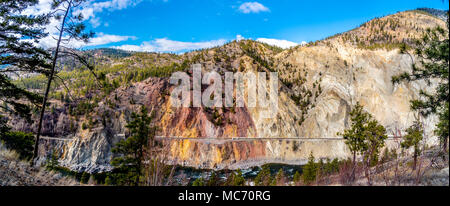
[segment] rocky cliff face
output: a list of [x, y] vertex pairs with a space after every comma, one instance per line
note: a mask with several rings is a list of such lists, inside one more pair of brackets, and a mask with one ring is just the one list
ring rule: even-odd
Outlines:
[[[89, 129], [82, 129], [82, 123], [87, 121], [86, 116], [73, 117], [67, 113], [67, 108], [62, 106], [47, 115], [44, 125], [44, 136], [40, 149], [42, 162], [50, 151], [55, 150], [61, 154], [60, 163], [74, 170], [96, 172], [110, 169], [109, 162], [112, 157], [111, 148], [120, 140], [127, 136], [125, 125], [132, 111], [137, 111], [140, 105], [144, 105], [155, 112], [154, 124], [161, 128], [158, 133], [159, 141], [166, 143], [168, 156], [172, 163], [204, 168], [239, 168], [257, 165], [268, 162], [278, 162], [294, 164], [304, 164], [311, 152], [318, 158], [347, 158], [349, 153], [342, 139], [335, 135], [349, 125], [349, 110], [358, 101], [388, 130], [388, 134], [393, 134], [409, 126], [414, 119], [414, 114], [409, 107], [409, 100], [417, 98], [420, 90], [429, 88], [424, 82], [404, 83], [394, 86], [391, 82], [391, 77], [404, 71], [409, 71], [415, 59], [415, 55], [401, 54], [395, 45], [410, 42], [419, 36], [424, 29], [439, 25], [445, 28], [442, 20], [431, 16], [415, 12], [403, 12], [371, 21], [356, 29], [318, 42], [278, 52], [272, 50], [265, 45], [251, 41], [233, 42], [218, 48], [192, 52], [177, 57], [202, 64], [206, 71], [215, 70], [220, 73], [226, 71], [277, 71], [280, 79], [279, 85], [278, 110], [276, 118], [265, 119], [261, 117], [262, 108], [177, 108], [170, 107], [169, 95], [173, 88], [166, 78], [151, 77], [143, 81], [127, 86], [121, 86], [100, 102], [90, 115], [97, 123]], [[427, 143], [431, 145], [437, 143], [432, 132], [437, 118], [432, 116], [424, 120]], [[16, 129], [32, 131], [36, 126], [19, 121], [13, 125]], [[107, 103], [114, 98], [114, 106]], [[388, 146], [394, 144], [393, 140], [388, 140]], [[182, 137], [190, 139], [177, 139], [172, 137]]]

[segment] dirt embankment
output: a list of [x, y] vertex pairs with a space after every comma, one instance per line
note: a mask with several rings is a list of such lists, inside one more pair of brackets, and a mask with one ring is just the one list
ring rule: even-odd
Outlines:
[[68, 177], [64, 177], [60, 174], [55, 172], [47, 171], [42, 167], [38, 169], [30, 167], [29, 163], [18, 160], [17, 155], [15, 152], [6, 149], [0, 145], [0, 186], [38, 186], [79, 185], [77, 181], [73, 179]]
[[[410, 155], [391, 160], [385, 163], [375, 166], [370, 169], [371, 177], [371, 185], [376, 186], [449, 186], [449, 159], [448, 151], [446, 154], [441, 151], [439, 147], [434, 147], [427, 150], [419, 157], [418, 157], [416, 169], [413, 171], [413, 159]], [[345, 172], [329, 177], [327, 180], [321, 183], [325, 185], [344, 185], [365, 186], [369, 185], [367, 177], [364, 170], [362, 168], [358, 168], [356, 174], [356, 180], [353, 182], [349, 182], [345, 183]]]

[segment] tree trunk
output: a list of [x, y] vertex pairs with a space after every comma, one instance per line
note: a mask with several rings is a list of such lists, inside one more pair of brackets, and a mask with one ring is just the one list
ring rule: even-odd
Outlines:
[[362, 162], [365, 162], [365, 175], [368, 181], [368, 185], [370, 186], [372, 185], [371, 176], [371, 164], [373, 155], [375, 151], [375, 148], [373, 148], [366, 152], [365, 157], [366, 160]]
[[368, 185], [371, 186], [372, 184], [371, 180], [370, 167], [370, 160], [371, 162], [370, 158], [371, 154], [367, 159], [368, 159], [366, 163], [365, 170], [365, 174], [368, 181]]
[[443, 144], [444, 152], [446, 152], [447, 154], [448, 150], [448, 146], [447, 148], [448, 142], [448, 137], [446, 138], [444, 138], [444, 146]]
[[355, 179], [356, 162], [356, 152], [353, 152], [353, 166], [350, 179], [352, 180], [350, 181], [354, 181]]
[[38, 130], [36, 136], [33, 155], [31, 163], [31, 166], [34, 166], [35, 160], [37, 158], [38, 154], [38, 149], [40, 137], [40, 135], [42, 128], [42, 124], [45, 111], [46, 103], [47, 105], [48, 96], [51, 84], [55, 70], [60, 45], [63, 33], [64, 33], [64, 28], [65, 22], [71, 6], [72, 1], [70, 1], [64, 15], [61, 25], [59, 36], [57, 43], [55, 52], [54, 57], [52, 62], [52, 66], [48, 79], [46, 90], [44, 95], [43, 102], [38, 125]]
[[416, 170], [417, 159], [417, 155], [418, 156], [416, 151], [414, 151], [414, 157], [413, 155], [414, 160], [413, 165], [413, 171]]

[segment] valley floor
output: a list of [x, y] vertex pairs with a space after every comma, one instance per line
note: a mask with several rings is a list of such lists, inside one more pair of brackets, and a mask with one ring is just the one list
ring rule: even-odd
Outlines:
[[[410, 156], [387, 162], [371, 168], [371, 174], [372, 185], [383, 186], [390, 186], [394, 185], [407, 186], [417, 185], [424, 186], [449, 186], [449, 158], [448, 154], [442, 154], [438, 148], [432, 148], [428, 150], [419, 158], [416, 170], [412, 170], [412, 159]], [[79, 181], [69, 176], [65, 176], [58, 172], [45, 170], [45, 167], [35, 168], [30, 167], [29, 163], [19, 160], [16, 153], [7, 149], [0, 147], [0, 186], [42, 186], [46, 185], [50, 186], [67, 185], [81, 185]], [[359, 169], [357, 173], [356, 181], [345, 183], [345, 174], [341, 173], [322, 178], [317, 182], [311, 185], [325, 185], [330, 186], [348, 185], [361, 186], [369, 185], [367, 179], [363, 170]]]

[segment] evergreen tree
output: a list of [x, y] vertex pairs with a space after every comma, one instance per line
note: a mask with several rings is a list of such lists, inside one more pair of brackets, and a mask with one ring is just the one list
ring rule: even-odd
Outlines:
[[297, 171], [296, 171], [293, 177], [293, 181], [294, 183], [298, 183], [299, 182], [301, 178], [301, 174]]
[[367, 124], [365, 128], [364, 137], [365, 141], [364, 142], [363, 158], [366, 178], [368, 179], [368, 184], [370, 185], [372, 184], [371, 179], [371, 172], [370, 167], [376, 165], [378, 161], [380, 150], [385, 145], [385, 141], [387, 138], [386, 130], [383, 126], [379, 124], [377, 120], [371, 119]]
[[345, 143], [349, 148], [353, 155], [353, 167], [351, 175], [351, 179], [354, 180], [355, 176], [356, 160], [356, 155], [359, 154], [363, 156], [363, 159], [366, 170], [366, 176], [368, 179], [370, 185], [370, 171], [369, 167], [377, 163], [380, 150], [384, 145], [384, 141], [387, 139], [386, 130], [383, 126], [378, 123], [370, 114], [364, 111], [362, 106], [357, 101], [357, 103], [350, 113], [351, 119], [351, 128], [344, 130], [344, 133], [337, 133], [340, 135], [346, 140]]
[[369, 114], [363, 111], [363, 108], [358, 101], [354, 108], [350, 111], [351, 125], [350, 129], [344, 130], [344, 133], [338, 133], [336, 134], [344, 137], [345, 143], [348, 147], [353, 157], [353, 167], [351, 177], [353, 179], [355, 178], [356, 160], [356, 155], [360, 153], [365, 150], [364, 135], [365, 130], [365, 126], [369, 120]]
[[142, 106], [139, 114], [133, 112], [131, 116], [132, 120], [125, 126], [128, 128], [131, 135], [127, 139], [119, 141], [115, 146], [112, 151], [116, 155], [120, 156], [113, 158], [111, 163], [115, 168], [115, 170], [122, 174], [121, 178], [125, 178], [124, 182], [127, 184], [139, 185], [141, 176], [143, 175], [142, 171], [144, 167], [143, 162], [145, 153], [149, 147], [149, 141], [152, 145], [155, 129], [157, 128], [151, 127], [150, 128], [151, 118], [148, 114], [146, 107]]
[[113, 183], [111, 177], [108, 175], [105, 179], [105, 185], [109, 186], [114, 184]]
[[85, 184], [88, 183], [90, 176], [90, 174], [86, 172], [83, 172], [81, 178], [81, 183]]
[[[15, 150], [19, 155], [19, 158], [23, 160], [28, 160], [32, 157], [33, 151], [34, 137], [32, 133], [27, 133], [19, 131], [6, 131], [0, 135], [0, 141], [9, 149]], [[9, 130], [10, 129], [5, 126], [4, 125], [5, 130]], [[2, 130], [1, 127], [0, 130]]]
[[[24, 0], [20, 1], [12, 0], [4, 0], [0, 2], [0, 51], [2, 55], [0, 55], [0, 100], [3, 102], [0, 107], [4, 112], [20, 116], [30, 120], [31, 110], [30, 105], [22, 101], [25, 100], [35, 105], [39, 105], [41, 98], [39, 95], [18, 87], [12, 83], [8, 75], [14, 73], [18, 75], [26, 73], [47, 73], [49, 66], [48, 61], [50, 57], [49, 53], [43, 49], [38, 47], [34, 44], [47, 35], [42, 29], [48, 22], [48, 15], [24, 15], [20, 13], [27, 8], [36, 5], [39, 0]], [[6, 126], [6, 121], [0, 121], [0, 133], [0, 137], [5, 136], [5, 132], [10, 131]]]
[[385, 140], [387, 139], [386, 130], [386, 129], [375, 120], [372, 120], [367, 124], [365, 138], [366, 147], [366, 151], [365, 158], [369, 161], [368, 164], [372, 166], [378, 162], [379, 154], [380, 154], [380, 150], [385, 144]]
[[333, 173], [332, 168], [331, 160], [328, 158], [327, 157], [323, 167], [323, 173], [326, 174], [331, 174]]
[[323, 159], [320, 159], [317, 164], [317, 176], [318, 174], [317, 178], [318, 178], [322, 177], [325, 173], [325, 162], [324, 164]]
[[448, 129], [449, 127], [449, 106], [448, 102], [449, 96], [449, 84], [448, 80], [449, 76], [449, 23], [448, 12], [447, 14], [446, 29], [439, 27], [432, 29], [427, 29], [422, 39], [418, 40], [414, 46], [415, 48], [415, 53], [419, 58], [419, 62], [412, 65], [412, 72], [406, 72], [392, 78], [392, 82], [396, 84], [404, 81], [408, 82], [412, 81], [423, 80], [430, 86], [432, 82], [437, 82], [437, 86], [433, 92], [429, 93], [424, 90], [420, 90], [421, 99], [416, 99], [411, 101], [411, 109], [418, 111], [424, 116], [431, 114], [439, 114], [439, 121], [435, 132], [440, 138], [444, 150], [447, 151], [447, 147], [449, 135]]
[[210, 177], [206, 185], [209, 186], [220, 186], [220, 179], [216, 171], [212, 172]]
[[203, 178], [201, 177], [199, 178], [198, 178], [193, 182], [192, 186], [205, 186], [205, 182]]
[[276, 186], [284, 183], [285, 179], [285, 175], [283, 170], [281, 169], [283, 168], [280, 168], [276, 175], [274, 179], [273, 178], [272, 186]]
[[316, 180], [317, 170], [317, 164], [315, 163], [315, 159], [312, 152], [311, 151], [309, 158], [308, 157], [308, 162], [303, 168], [303, 173], [302, 177], [305, 184], [309, 184]]
[[55, 149], [51, 154], [49, 159], [48, 162], [47, 167], [51, 168], [49, 169], [54, 169], [59, 166], [59, 162], [58, 161], [59, 157], [57, 152]]
[[422, 142], [423, 136], [423, 130], [422, 130], [419, 122], [415, 121], [406, 131], [407, 135], [403, 136], [403, 140], [401, 143], [401, 147], [405, 149], [409, 149], [410, 147], [414, 147], [413, 156], [414, 160], [413, 169], [414, 171], [416, 169], [417, 161], [417, 159], [421, 152], [420, 145], [421, 140]]
[[339, 160], [336, 158], [335, 158], [331, 161], [330, 165], [331, 171], [331, 173], [333, 173], [339, 172]]
[[264, 165], [263, 164], [262, 169], [255, 178], [255, 180], [254, 181], [256, 186], [269, 186], [272, 181], [272, 179], [269, 166], [268, 165]]
[[239, 169], [238, 169], [235, 174], [234, 176], [233, 183], [234, 186], [244, 186], [245, 184], [245, 180], [242, 174], [242, 171]]
[[442, 110], [439, 114], [439, 121], [437, 125], [436, 124], [437, 130], [436, 128], [435, 132], [439, 137], [441, 142], [441, 146], [445, 149], [443, 150], [448, 152], [448, 147], [447, 149], [449, 134], [449, 115], [449, 104], [450, 103], [446, 102]]

